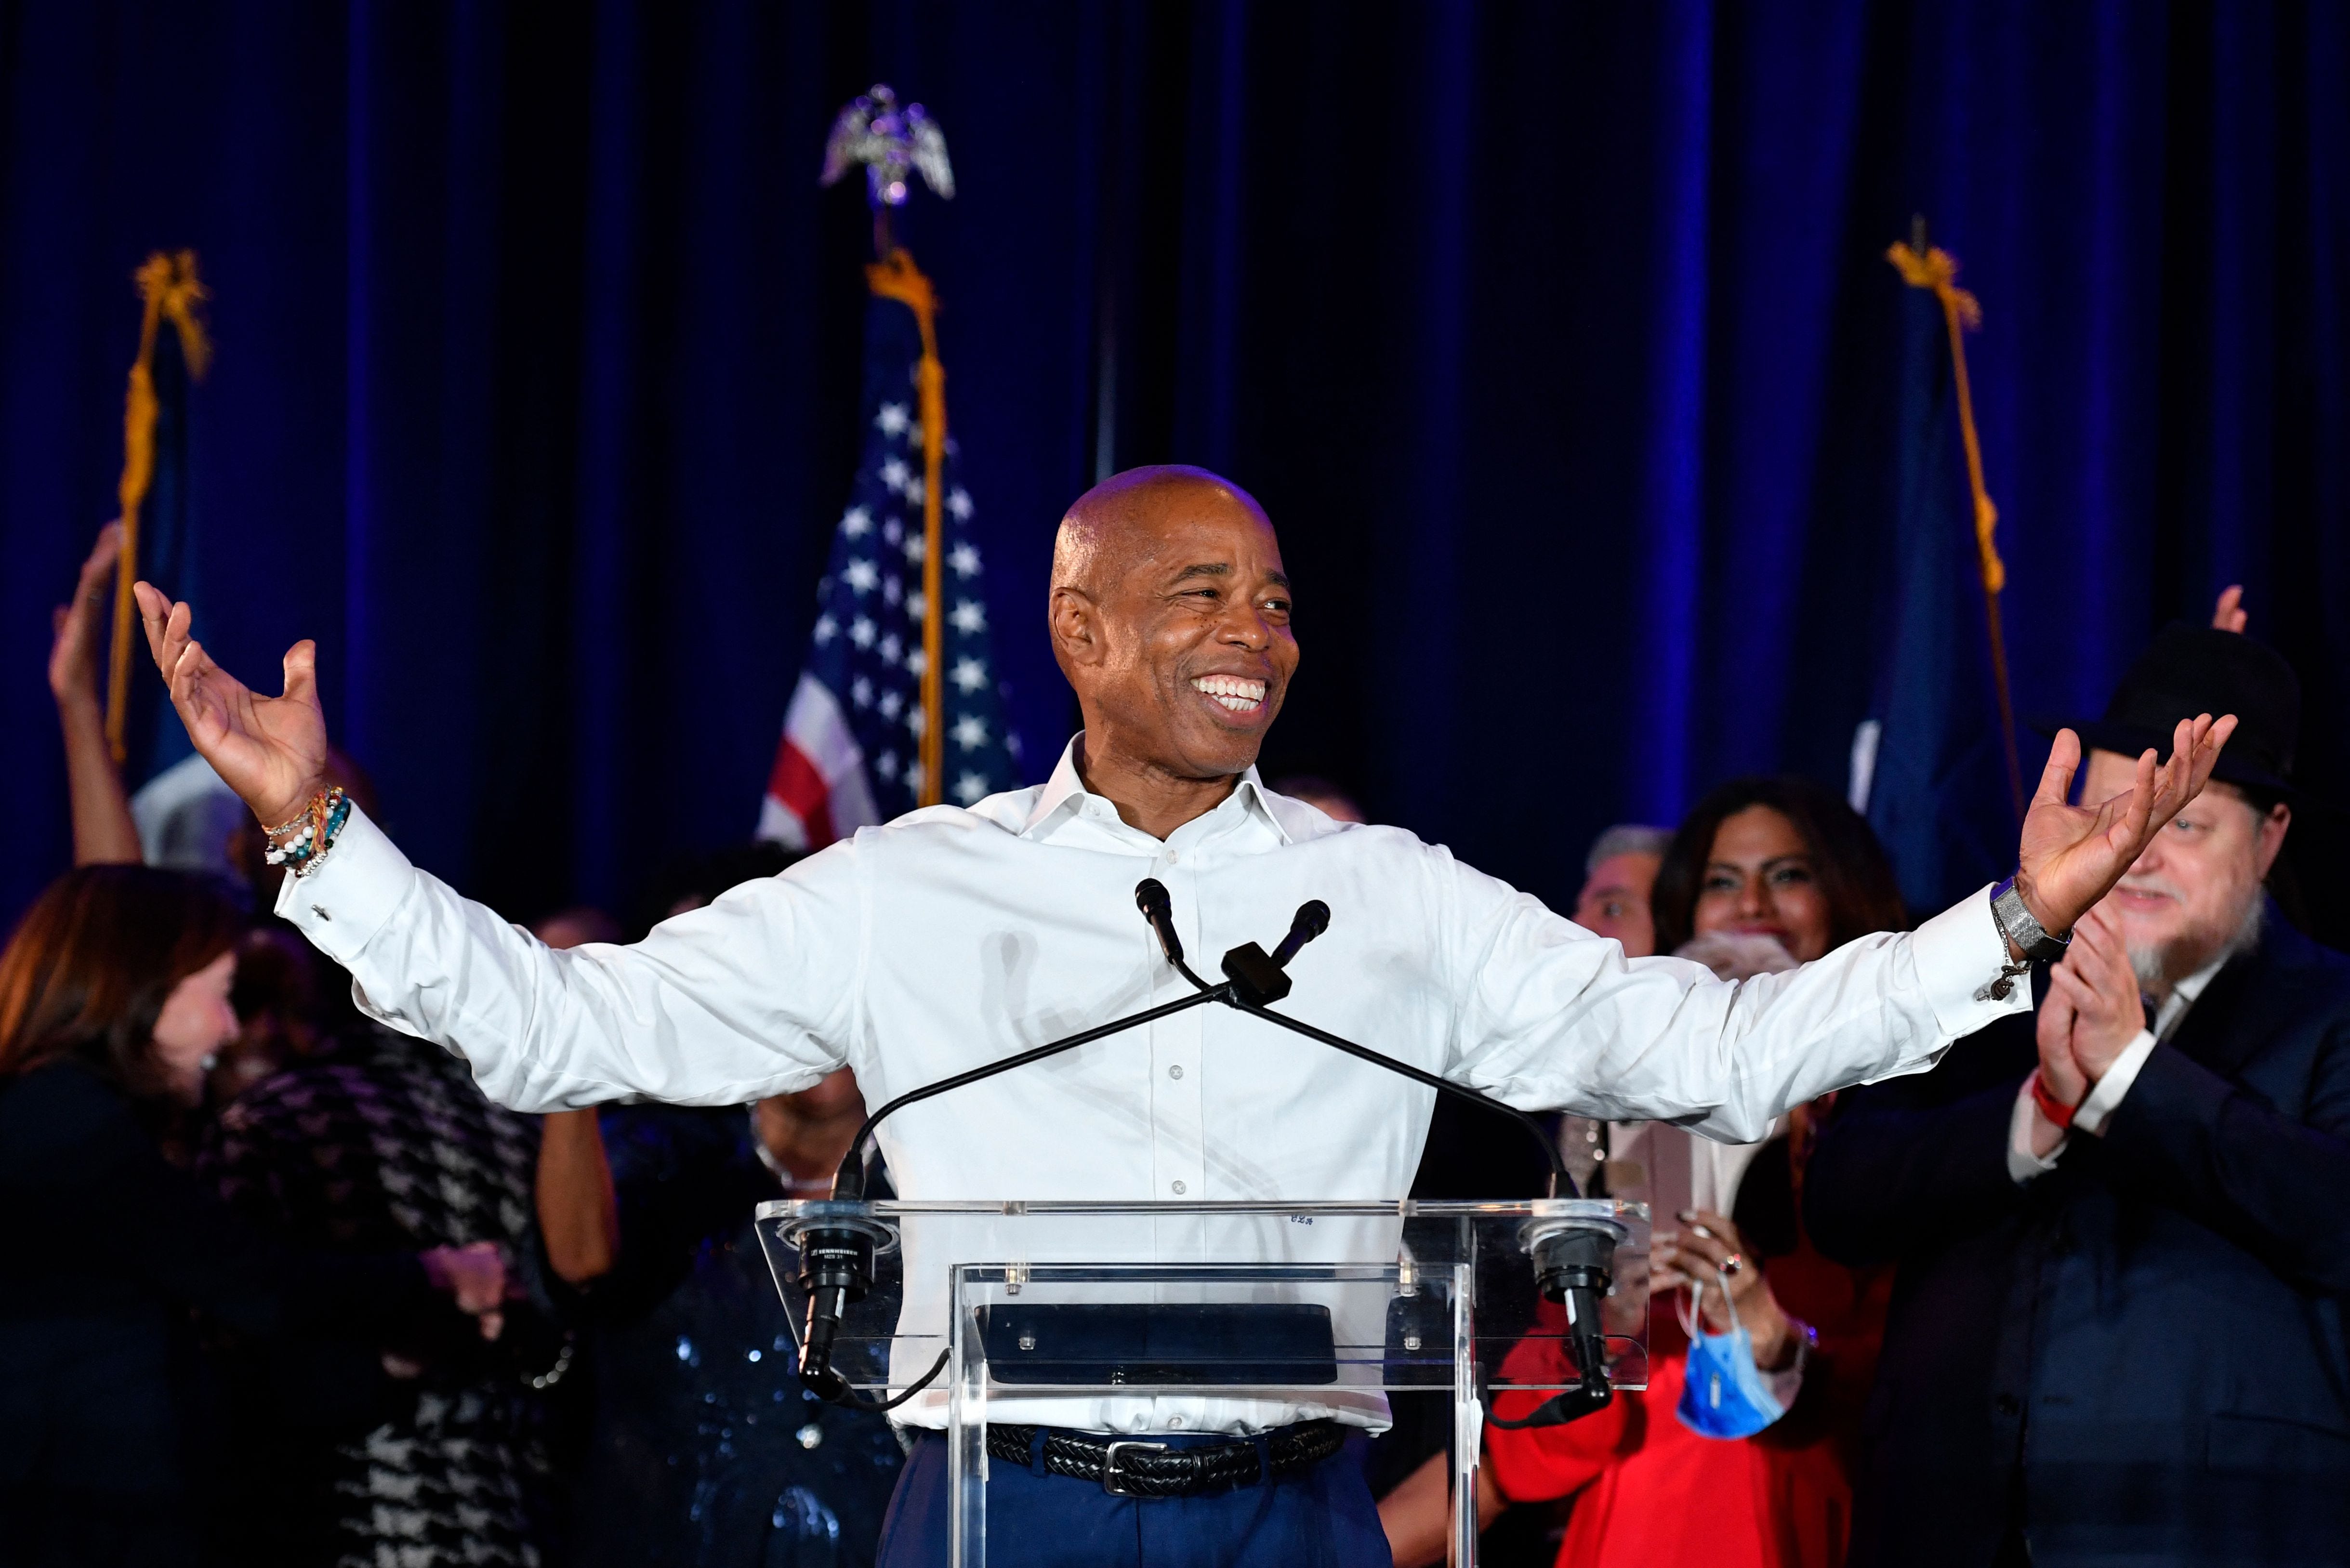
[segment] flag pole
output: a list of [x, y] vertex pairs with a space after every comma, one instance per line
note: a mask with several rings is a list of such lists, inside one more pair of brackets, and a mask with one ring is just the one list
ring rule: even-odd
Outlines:
[[129, 373], [124, 421], [124, 462], [118, 484], [119, 514], [122, 529], [118, 566], [105, 728], [109, 753], [117, 765], [127, 760], [126, 727], [134, 612], [132, 586], [137, 575], [140, 511], [153, 480], [154, 434], [160, 410], [152, 376], [152, 360], [161, 326], [167, 318], [177, 330], [190, 377], [201, 379], [208, 363], [210, 347], [195, 307], [208, 296], [197, 275], [195, 252], [184, 249], [175, 254], [153, 252], [134, 275], [144, 304], [139, 349]]
[[1974, 527], [2003, 750], [2013, 813], [2019, 824], [2026, 812], [2001, 607], [2006, 572], [1994, 540], [1998, 512], [1987, 491], [1971, 396], [1962, 333], [1980, 327], [1981, 316], [1977, 297], [1956, 284], [1960, 263], [1948, 251], [1928, 245], [1925, 221], [1915, 217], [1910, 243], [1896, 242], [1886, 254], [1908, 286], [1934, 292], [1944, 314], [1953, 368], [1955, 390], [1971, 495]]
[[[943, 800], [943, 622], [942, 587], [943, 526], [942, 468], [947, 437], [943, 367], [937, 356], [934, 326], [936, 300], [931, 281], [916, 265], [910, 253], [899, 245], [866, 268], [869, 289], [876, 296], [900, 301], [913, 312], [923, 348], [916, 371], [924, 459], [923, 664], [920, 685], [923, 722], [920, 752], [921, 777], [917, 804], [927, 807]], [[887, 238], [886, 218], [877, 219], [877, 235]]]
[[854, 168], [865, 169], [877, 260], [866, 268], [869, 290], [878, 297], [898, 300], [913, 310], [923, 347], [916, 372], [924, 452], [923, 659], [918, 806], [936, 805], [943, 800], [943, 742], [942, 469], [947, 436], [943, 368], [937, 356], [934, 324], [937, 303], [932, 285], [892, 234], [891, 209], [905, 204], [915, 174], [942, 199], [954, 196], [954, 183], [941, 129], [920, 104], [901, 105], [887, 84], [879, 84], [844, 108], [828, 135], [821, 183], [829, 187]]

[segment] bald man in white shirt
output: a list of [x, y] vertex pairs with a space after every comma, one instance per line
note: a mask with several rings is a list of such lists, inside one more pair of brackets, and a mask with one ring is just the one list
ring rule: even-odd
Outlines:
[[[1185, 945], [1210, 952], [1264, 936], [1307, 897], [1329, 903], [1330, 931], [1295, 965], [1294, 1009], [1320, 1025], [1515, 1105], [1614, 1119], [1666, 1119], [1713, 1137], [1751, 1142], [1778, 1113], [1844, 1084], [1928, 1068], [1950, 1042], [2029, 1003], [2013, 914], [1983, 891], [1908, 934], [1866, 937], [1792, 972], [1731, 986], [1686, 961], [1638, 959], [1403, 830], [1341, 824], [1261, 785], [1253, 764], [1298, 665], [1290, 587], [1269, 519], [1239, 488], [1199, 469], [1164, 466], [1125, 472], [1081, 497], [1060, 525], [1048, 628], [1085, 721], [1045, 785], [909, 814], [659, 927], [640, 944], [554, 950], [415, 867], [355, 808], [326, 853], [286, 880], [278, 909], [354, 975], [360, 1005], [386, 1023], [461, 1052], [491, 1097], [523, 1111], [584, 1106], [631, 1093], [681, 1104], [731, 1104], [804, 1089], [846, 1064], [874, 1103], [1188, 992], [1134, 912], [1138, 878], [1165, 883]], [[909, 1107], [878, 1135], [905, 1199], [1280, 1199], [1398, 1198], [1409, 1183], [1434, 1096], [1233, 1011], [1191, 1010], [1110, 1041]], [[989, 1501], [1000, 1564], [1121, 1561], [1382, 1561], [1387, 1550], [1358, 1475], [1326, 1464], [1285, 1470], [1219, 1497], [1131, 1499], [1090, 1483], [995, 1466]], [[149, 640], [197, 747], [266, 826], [317, 817], [328, 742], [307, 641], [287, 653], [283, 697], [252, 693], [190, 640], [190, 610], [139, 586]], [[2233, 719], [2181, 723], [2168, 765], [2145, 753], [2128, 792], [2091, 806], [2066, 804], [2079, 744], [2060, 733], [2022, 833], [2013, 893], [2046, 932], [2067, 931], [2209, 775]], [[990, 1420], [1176, 1443], [1285, 1441], [1307, 1423], [1381, 1426], [1383, 1404], [1336, 1391], [1322, 1404], [1171, 1397], [990, 1399]], [[918, 1444], [884, 1545], [884, 1563], [943, 1562], [943, 1443]], [[908, 1329], [943, 1321], [944, 1269], [908, 1258]], [[936, 1390], [899, 1412], [919, 1429], [945, 1424]], [[1415, 636], [1409, 580], [1393, 583], [1395, 636]], [[1331, 1227], [1300, 1242], [1302, 1259], [1350, 1244]], [[1016, 1510], [1053, 1527], [1003, 1531]]]

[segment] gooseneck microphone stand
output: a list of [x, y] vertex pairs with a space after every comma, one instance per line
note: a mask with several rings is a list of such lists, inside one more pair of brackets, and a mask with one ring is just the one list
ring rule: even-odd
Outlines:
[[[1170, 895], [1156, 878], [1145, 878], [1136, 888], [1136, 901], [1171, 966], [1194, 988], [1194, 993], [917, 1088], [889, 1101], [866, 1117], [836, 1173], [833, 1201], [861, 1202], [868, 1180], [865, 1147], [880, 1121], [909, 1106], [1198, 1006], [1219, 1002], [1426, 1085], [1510, 1117], [1536, 1140], [1550, 1168], [1546, 1197], [1576, 1194], [1555, 1143], [1531, 1116], [1492, 1097], [1272, 1010], [1293, 988], [1286, 963], [1329, 926], [1330, 909], [1321, 899], [1300, 906], [1288, 932], [1270, 955], [1252, 941], [1222, 955], [1223, 984], [1211, 985], [1190, 968], [1173, 925]], [[800, 1233], [800, 1282], [810, 1301], [800, 1361], [801, 1379], [822, 1399], [857, 1408], [882, 1411], [902, 1404], [933, 1382], [947, 1364], [945, 1352], [922, 1377], [893, 1398], [878, 1402], [858, 1397], [830, 1360], [846, 1305], [863, 1297], [871, 1282], [875, 1238], [863, 1223], [815, 1224]], [[1494, 1423], [1510, 1427], [1557, 1424], [1606, 1405], [1611, 1394], [1605, 1375], [1596, 1303], [1611, 1284], [1612, 1238], [1587, 1229], [1571, 1229], [1534, 1241], [1538, 1286], [1548, 1298], [1565, 1302], [1582, 1382], [1523, 1421]]]

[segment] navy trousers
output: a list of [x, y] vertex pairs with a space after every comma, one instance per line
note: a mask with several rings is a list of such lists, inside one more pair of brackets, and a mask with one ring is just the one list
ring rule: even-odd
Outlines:
[[[1339, 1453], [1300, 1475], [1206, 1497], [1146, 1500], [1112, 1495], [1097, 1485], [992, 1459], [987, 1488], [990, 1568], [1392, 1568], [1391, 1554], [1363, 1472], [1367, 1438], [1357, 1432]], [[878, 1568], [945, 1568], [950, 1550], [949, 1451], [942, 1434], [922, 1433], [900, 1476], [882, 1531]], [[1177, 1447], [1231, 1442], [1229, 1436], [1152, 1434], [1150, 1439]]]

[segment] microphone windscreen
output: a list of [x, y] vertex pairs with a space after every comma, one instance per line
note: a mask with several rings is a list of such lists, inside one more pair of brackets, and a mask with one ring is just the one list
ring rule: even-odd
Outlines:
[[1294, 918], [1291, 929], [1271, 956], [1275, 966], [1284, 967], [1307, 943], [1315, 939], [1326, 929], [1330, 917], [1328, 906], [1320, 899], [1313, 899], [1300, 906]]

